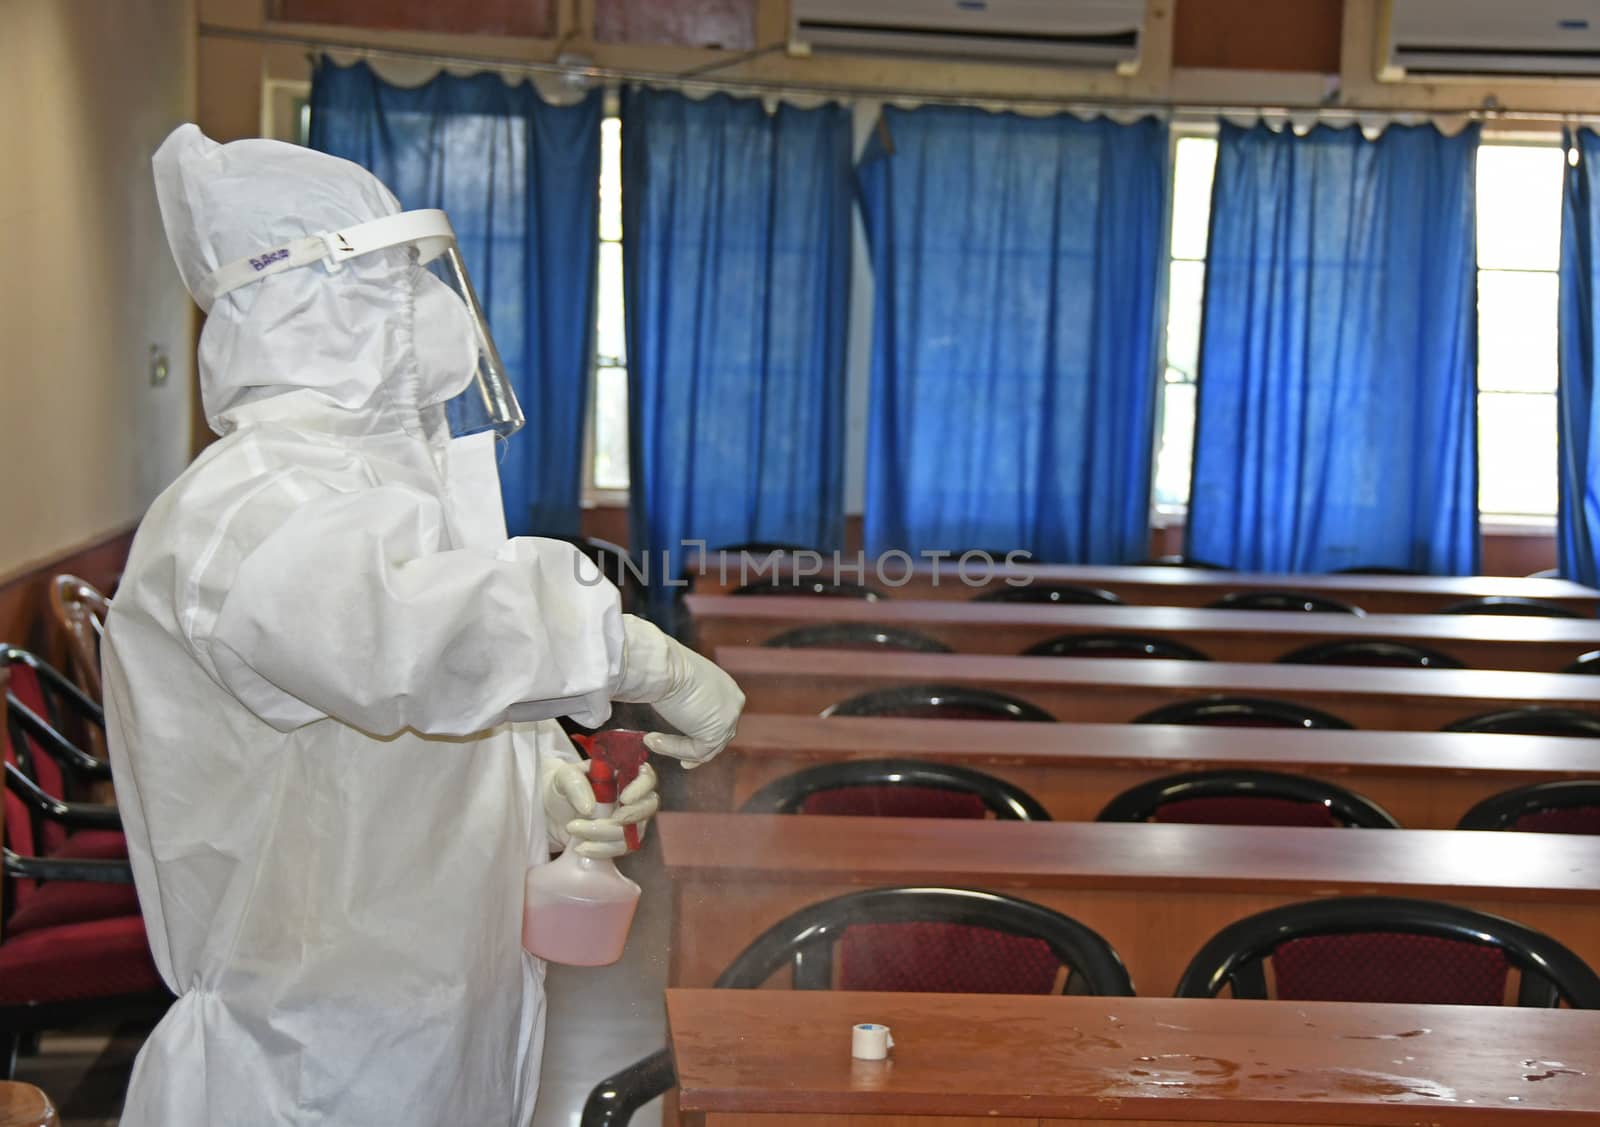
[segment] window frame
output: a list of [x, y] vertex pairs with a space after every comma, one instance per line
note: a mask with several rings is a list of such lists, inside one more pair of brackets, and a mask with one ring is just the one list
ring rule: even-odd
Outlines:
[[[1481, 498], [1481, 483], [1484, 467], [1481, 430], [1475, 427], [1478, 446], [1479, 491], [1478, 517], [1481, 535], [1533, 537], [1549, 536], [1555, 532], [1559, 516], [1559, 412], [1552, 456], [1557, 469], [1557, 513], [1515, 512], [1483, 509]], [[1488, 147], [1513, 147], [1556, 148], [1565, 153], [1566, 145], [1560, 128], [1538, 129], [1524, 127], [1500, 130], [1485, 128], [1480, 137], [1479, 152]], [[1475, 261], [1474, 289], [1475, 301], [1481, 298], [1481, 278], [1484, 273], [1529, 274], [1553, 274], [1557, 280], [1557, 299], [1559, 316], [1559, 244], [1556, 266], [1553, 270], [1495, 267], [1484, 268]], [[1486, 394], [1504, 395], [1546, 396], [1555, 401], [1559, 393], [1559, 370], [1556, 374], [1556, 387], [1549, 392], [1491, 389]], [[1481, 352], [1479, 348], [1479, 364], [1474, 373], [1474, 419], [1476, 424], [1485, 390], [1482, 385]], [[1476, 225], [1479, 203], [1474, 193], [1474, 220]], [[1556, 360], [1559, 366], [1559, 341]]]
[[[1157, 530], [1184, 526], [1189, 502], [1162, 502], [1157, 499], [1156, 484], [1165, 437], [1167, 380], [1171, 289], [1174, 262], [1198, 261], [1209, 268], [1209, 199], [1207, 206], [1208, 234], [1205, 259], [1178, 258], [1172, 252], [1173, 223], [1176, 207], [1177, 154], [1180, 141], [1193, 138], [1217, 140], [1221, 124], [1215, 119], [1177, 119], [1173, 120], [1169, 131], [1168, 196], [1163, 241], [1164, 272], [1161, 281], [1158, 338], [1153, 376], [1155, 396], [1149, 495], [1149, 526]], [[1194, 376], [1186, 383], [1194, 388], [1198, 402], [1199, 366], [1197, 353]], [[1192, 486], [1193, 436], [1191, 432], [1190, 447], [1190, 477]], [[1204, 291], [1202, 286], [1202, 329]]]
[[[596, 445], [597, 439], [600, 373], [603, 368], [628, 371], [627, 365], [601, 364], [599, 326], [601, 288], [597, 280], [592, 318], [595, 334], [594, 344], [590, 351], [582, 449], [583, 467], [581, 502], [582, 508], [628, 507], [631, 498], [632, 474], [630, 464], [628, 486], [623, 488], [602, 487], [596, 483]], [[620, 132], [620, 97], [615, 89], [607, 88], [602, 116], [602, 130], [606, 121], [616, 120]], [[614, 241], [605, 238], [600, 227], [597, 209], [596, 248], [596, 268], [598, 273], [599, 247], [611, 243], [622, 247], [621, 237]], [[618, 177], [618, 196], [621, 192], [619, 160]], [[602, 184], [597, 180], [596, 191], [598, 196]], [[629, 413], [631, 419], [631, 395]]]

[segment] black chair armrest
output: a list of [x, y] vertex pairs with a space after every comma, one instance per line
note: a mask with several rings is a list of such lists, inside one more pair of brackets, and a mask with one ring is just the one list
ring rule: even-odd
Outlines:
[[635, 1112], [653, 1099], [670, 1091], [678, 1083], [670, 1049], [661, 1049], [605, 1079], [592, 1090], [584, 1105], [580, 1120], [580, 1127], [625, 1127]]
[[118, 809], [112, 805], [64, 801], [45, 792], [13, 763], [4, 763], [6, 787], [23, 800], [31, 810], [52, 821], [72, 829], [99, 829], [120, 831], [123, 827]]
[[21, 879], [83, 881], [122, 884], [133, 883], [130, 863], [125, 861], [92, 859], [73, 859], [22, 857], [7, 849], [4, 853], [4, 870], [8, 876]]
[[[26, 738], [30, 745], [42, 749], [65, 770], [82, 779], [99, 781], [111, 779], [110, 765], [76, 746], [45, 720], [13, 696], [8, 696], [6, 703], [14, 739]], [[91, 705], [95, 710], [95, 720], [104, 725], [97, 706]]]

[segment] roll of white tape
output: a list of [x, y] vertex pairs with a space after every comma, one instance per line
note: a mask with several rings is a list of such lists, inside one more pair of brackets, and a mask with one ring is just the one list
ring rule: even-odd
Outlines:
[[885, 1060], [894, 1043], [889, 1028], [885, 1025], [873, 1023], [861, 1023], [852, 1027], [852, 1056], [857, 1059], [870, 1060]]

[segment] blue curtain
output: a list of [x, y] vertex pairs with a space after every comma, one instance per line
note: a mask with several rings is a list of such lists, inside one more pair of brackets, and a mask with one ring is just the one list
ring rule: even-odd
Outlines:
[[868, 550], [1029, 550], [1039, 559], [1066, 562], [1123, 562], [1147, 552], [1159, 280], [1163, 273], [1168, 167], [1168, 130], [1153, 119], [1129, 125], [1063, 116], [1032, 118], [961, 108], [926, 107], [910, 111], [887, 109], [856, 173], [875, 275], [874, 343], [865, 528]]
[[1578, 152], [1578, 163], [1566, 166], [1560, 269], [1558, 410], [1559, 496], [1558, 525], [1558, 558], [1562, 575], [1590, 586], [1600, 586], [1600, 451], [1591, 440], [1600, 437], [1594, 414], [1600, 405], [1595, 389], [1600, 376], [1600, 355], [1596, 348], [1596, 329], [1600, 322], [1600, 249], [1595, 242], [1600, 223], [1600, 136], [1583, 129], [1567, 140]]
[[849, 114], [836, 104], [808, 110], [782, 104], [770, 114], [759, 101], [715, 96], [699, 102], [674, 93], [634, 87], [625, 93], [622, 116], [625, 289], [630, 407], [630, 472], [634, 548], [649, 551], [649, 566], [677, 574], [683, 541], [702, 540], [713, 546], [752, 541], [796, 542], [832, 551], [842, 540], [844, 383], [851, 204]]
[[1356, 129], [1315, 128], [1307, 134], [1223, 125], [1215, 172], [1202, 337], [1192, 496], [1188, 516], [1188, 554], [1198, 559], [1249, 570], [1314, 572], [1375, 565], [1446, 574], [1477, 571], [1475, 172], [1478, 129], [1447, 138], [1431, 126], [1388, 128], [1373, 142]]
[[508, 527], [512, 534], [576, 535], [580, 516], [584, 427], [593, 350], [600, 128], [604, 96], [596, 89], [572, 107], [545, 103], [530, 83], [509, 86], [499, 75], [439, 76], [417, 88], [401, 88], [383, 81], [364, 63], [345, 68], [322, 62], [315, 71], [311, 100], [310, 145], [368, 167], [393, 190], [405, 208], [442, 208], [448, 213], [501, 354], [529, 423], [506, 444], [500, 468]]

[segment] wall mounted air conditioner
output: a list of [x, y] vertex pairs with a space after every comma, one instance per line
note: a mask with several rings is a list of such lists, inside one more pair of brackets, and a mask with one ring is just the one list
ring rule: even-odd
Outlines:
[[1600, 3], [1595, 0], [1389, 0], [1384, 44], [1380, 44], [1380, 80], [1397, 81], [1407, 76], [1472, 76], [1495, 75], [1551, 76], [1600, 76]]
[[791, 52], [847, 51], [987, 61], [1033, 62], [1112, 69], [1131, 74], [1137, 67], [1140, 35], [1145, 20], [1146, 0], [792, 0]]

